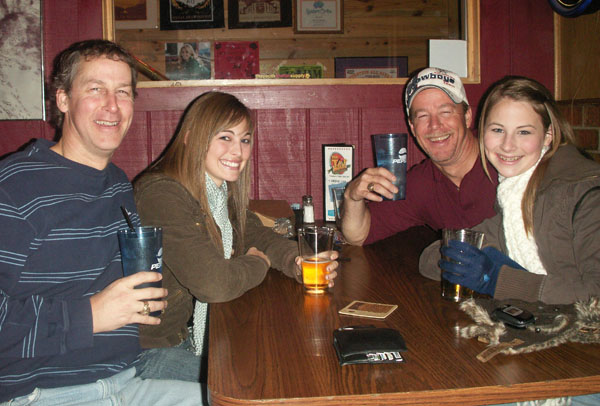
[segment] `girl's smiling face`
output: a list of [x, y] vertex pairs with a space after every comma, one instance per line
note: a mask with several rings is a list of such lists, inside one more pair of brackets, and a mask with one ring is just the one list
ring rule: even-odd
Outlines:
[[523, 173], [536, 164], [541, 155], [542, 147], [551, 145], [552, 139], [552, 130], [544, 128], [541, 118], [528, 103], [519, 101], [505, 97], [491, 108], [485, 123], [483, 138], [486, 157], [502, 176], [507, 177], [516, 176]]
[[183, 47], [181, 50], [180, 55], [184, 61], [188, 61], [191, 57], [192, 56], [188, 48], [187, 47]]
[[224, 130], [215, 135], [210, 141], [206, 159], [206, 170], [208, 174], [219, 188], [224, 181], [232, 182], [237, 181], [242, 171], [246, 165], [250, 157], [252, 148], [251, 141], [251, 134], [248, 127], [248, 123], [244, 120], [235, 126], [231, 128]]

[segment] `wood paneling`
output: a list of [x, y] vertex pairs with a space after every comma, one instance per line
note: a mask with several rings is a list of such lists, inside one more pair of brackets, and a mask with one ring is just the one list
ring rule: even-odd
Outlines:
[[306, 159], [309, 146], [307, 119], [308, 109], [278, 109], [276, 110], [261, 110], [257, 112], [257, 125], [253, 161], [255, 180], [253, 187], [254, 197], [258, 199], [279, 199], [285, 195], [289, 203], [301, 203], [301, 197], [308, 189], [306, 174], [311, 165]]
[[[298, 203], [301, 195], [310, 192], [315, 198], [317, 217], [322, 217], [320, 142], [350, 142], [356, 145], [355, 173], [373, 164], [370, 135], [379, 132], [408, 132], [403, 111], [402, 85], [246, 86], [242, 85], [215, 87], [209, 84], [202, 87], [141, 88], [135, 107], [136, 113], [129, 133], [122, 147], [115, 153], [114, 162], [125, 169], [131, 179], [156, 158], [173, 135], [183, 111], [192, 100], [204, 92], [215, 89], [232, 93], [254, 110], [257, 118], [257, 141], [253, 156], [254, 176], [252, 193], [254, 197], [265, 199], [283, 199]], [[552, 10], [545, 2], [542, 6], [538, 0], [486, 0], [481, 2], [481, 83], [465, 85], [472, 106], [476, 107], [486, 88], [502, 76], [513, 73], [532, 76], [552, 89], [553, 77], [553, 61], [548, 49], [552, 47]], [[74, 41], [101, 36], [101, 1], [78, 0], [70, 2], [46, 0], [44, 4], [44, 59], [48, 76], [54, 55]], [[0, 121], [0, 155], [13, 151], [32, 138], [52, 138], [54, 133], [51, 127], [42, 121]], [[411, 139], [408, 155], [409, 165], [419, 161], [424, 157], [414, 145]], [[441, 1], [402, 1], [412, 6], [437, 7]], [[362, 2], [366, 7], [387, 0]]]
[[[554, 48], [546, 45], [548, 40], [553, 34], [553, 28], [551, 23], [553, 16], [552, 8], [544, 1], [536, 7], [520, 7], [516, 1], [509, 1], [509, 10], [510, 33], [509, 40], [510, 64], [509, 75], [521, 75], [531, 77], [543, 83], [550, 91], [554, 91], [554, 86], [552, 69], [542, 69], [541, 64], [554, 59]], [[542, 21], [542, 17], [545, 23], [534, 23], [538, 21]], [[520, 30], [515, 30], [513, 26], [518, 26]]]
[[[366, 108], [361, 110], [361, 130], [359, 136], [358, 149], [360, 154], [358, 158], [357, 167], [362, 168], [374, 166], [374, 158], [371, 140], [371, 135], [390, 132], [401, 132], [410, 133], [405, 120], [404, 108]], [[414, 143], [413, 136], [408, 136], [409, 144], [407, 160], [409, 167], [423, 160], [425, 156], [422, 152]]]
[[214, 90], [225, 91], [234, 95], [250, 108], [255, 110], [291, 108], [322, 109], [320, 108], [402, 108], [403, 102], [403, 85], [366, 86], [362, 85], [331, 85], [327, 86], [262, 86], [256, 87], [232, 86], [228, 87], [206, 86], [159, 88], [139, 88], [135, 104], [135, 111], [183, 111], [192, 100], [207, 91]]
[[[307, 178], [308, 192], [313, 196], [313, 200], [315, 207], [315, 218], [323, 218], [323, 198], [324, 194], [322, 160], [322, 144], [343, 143], [357, 145], [357, 141], [359, 133], [359, 123], [358, 118], [360, 113], [359, 109], [347, 108], [345, 109], [315, 109], [310, 111], [310, 132], [308, 136], [309, 145], [306, 158], [307, 162], [310, 162], [310, 170], [306, 173]], [[356, 168], [352, 168], [353, 172], [356, 173]]]
[[556, 72], [557, 91], [556, 96], [561, 100], [600, 98], [600, 80], [598, 80], [598, 68], [600, 64], [600, 11], [593, 14], [580, 16], [575, 18], [566, 18], [555, 14], [555, 26], [556, 30], [555, 39], [557, 49]]
[[[284, 199], [291, 203], [300, 202], [303, 194], [313, 194], [315, 202], [315, 212], [318, 219], [322, 216], [322, 144], [335, 143], [348, 143], [356, 146], [354, 173], [373, 165], [371, 134], [385, 132], [408, 132], [402, 105], [402, 86], [380, 86], [378, 92], [365, 91], [365, 86], [329, 86], [322, 88], [299, 86], [282, 86], [267, 92], [243, 87], [217, 88], [235, 95], [256, 112], [256, 138], [252, 162], [254, 174], [251, 197], [257, 199]], [[136, 115], [128, 135], [113, 160], [132, 178], [155, 159], [174, 134], [184, 109], [200, 94], [215, 89], [203, 87], [177, 87], [173, 88], [140, 88], [136, 106]], [[421, 161], [424, 157], [410, 137], [408, 159], [409, 167]]]
[[182, 117], [182, 112], [178, 111], [159, 111], [157, 112], [152, 112], [146, 116], [148, 124], [148, 142], [151, 147], [150, 152], [151, 161], [155, 160], [162, 152], [175, 133], [175, 131]]
[[[322, 64], [325, 68], [323, 78], [333, 78], [335, 74], [333, 67], [335, 57], [408, 56], [409, 72], [427, 64], [428, 39], [437, 38], [459, 38], [460, 24], [458, 17], [459, 5], [458, 0], [438, 0], [432, 1], [410, 0], [344, 0], [344, 34], [295, 34], [292, 27], [287, 27], [264, 29], [214, 29], [161, 31], [157, 29], [129, 30], [117, 30], [116, 40], [140, 58], [161, 72], [165, 72], [164, 44], [170, 42], [227, 41], [243, 41], [254, 40], [259, 42], [261, 74], [275, 74], [280, 64], [294, 65], [311, 64]], [[227, 0], [225, 0], [225, 18], [227, 22]]]
[[480, 2], [481, 25], [480, 29], [481, 71], [481, 82], [479, 86], [466, 86], [467, 93], [471, 106], [476, 107], [487, 89], [496, 81], [506, 75], [521, 75], [530, 77], [539, 81], [553, 92], [554, 86], [553, 51], [552, 31], [553, 11], [548, 2], [536, 0], [486, 0]]
[[150, 147], [153, 141], [153, 132], [148, 131], [147, 120], [148, 113], [140, 112], [136, 112], [132, 121], [129, 133], [124, 139], [120, 146], [115, 152], [112, 159], [113, 162], [118, 162], [118, 166], [125, 171], [130, 179], [147, 166], [150, 161], [151, 153]]

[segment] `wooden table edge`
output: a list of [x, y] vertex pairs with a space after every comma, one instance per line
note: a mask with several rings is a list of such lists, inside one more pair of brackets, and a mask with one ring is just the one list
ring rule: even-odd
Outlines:
[[238, 399], [209, 391], [210, 393], [211, 406], [269, 405], [303, 405], [312, 406], [345, 404], [345, 406], [372, 405], [432, 405], [447, 404], [474, 405], [493, 404], [587, 394], [600, 392], [600, 376], [585, 377], [548, 381], [493, 386], [408, 392], [315, 397], [306, 398], [272, 399]]

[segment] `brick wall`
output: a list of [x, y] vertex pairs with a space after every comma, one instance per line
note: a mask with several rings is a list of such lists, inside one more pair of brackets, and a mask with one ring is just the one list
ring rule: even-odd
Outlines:
[[584, 150], [599, 163], [600, 161], [600, 99], [586, 99], [588, 100], [560, 101], [559, 105], [564, 116], [571, 124], [574, 130], [578, 146]]

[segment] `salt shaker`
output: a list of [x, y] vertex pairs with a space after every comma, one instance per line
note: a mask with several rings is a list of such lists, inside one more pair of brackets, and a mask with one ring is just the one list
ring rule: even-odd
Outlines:
[[303, 222], [306, 224], [313, 224], [315, 220], [314, 219], [314, 212], [313, 199], [311, 195], [306, 195], [302, 197], [303, 205]]

